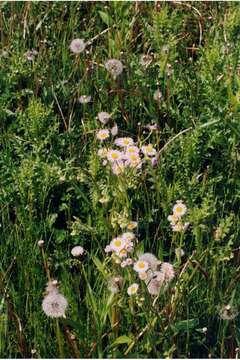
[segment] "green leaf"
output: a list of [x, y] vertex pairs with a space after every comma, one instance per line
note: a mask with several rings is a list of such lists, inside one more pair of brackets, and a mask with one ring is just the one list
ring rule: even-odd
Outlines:
[[119, 336], [111, 345], [111, 347], [113, 347], [117, 345], [124, 344], [128, 344], [132, 342], [133, 340], [133, 339], [125, 335], [121, 335], [123, 336]]
[[102, 11], [99, 11], [99, 14], [103, 22], [108, 26], [110, 26], [112, 23], [112, 18], [106, 13]]
[[181, 332], [188, 331], [188, 330], [196, 328], [199, 324], [199, 323], [198, 319], [191, 319], [187, 320], [183, 320], [178, 322], [171, 326], [174, 331]]

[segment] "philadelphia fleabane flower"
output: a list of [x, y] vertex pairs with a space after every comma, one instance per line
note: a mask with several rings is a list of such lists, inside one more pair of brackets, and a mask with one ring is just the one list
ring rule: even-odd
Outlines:
[[145, 145], [141, 147], [141, 149], [144, 155], [149, 156], [155, 156], [157, 152], [155, 148], [154, 148], [152, 144], [147, 144], [149, 145]]
[[122, 160], [123, 156], [123, 153], [117, 150], [112, 149], [110, 150], [109, 150], [107, 154], [107, 158], [110, 162], [114, 162]]
[[187, 210], [187, 209], [186, 205], [181, 201], [183, 200], [178, 200], [176, 204], [174, 205], [173, 210], [173, 214], [177, 217], [181, 217], [186, 214]]
[[125, 245], [125, 240], [120, 237], [117, 237], [113, 239], [110, 243], [111, 249], [116, 252], [118, 253], [122, 250], [124, 249]]
[[107, 139], [108, 137], [109, 139], [109, 130], [107, 129], [102, 129], [104, 130], [99, 130], [96, 135], [97, 139], [101, 141], [103, 141]]
[[137, 283], [134, 283], [128, 287], [127, 292], [129, 296], [134, 295], [137, 293], [139, 286]]
[[110, 120], [111, 116], [109, 113], [105, 112], [99, 112], [98, 115], [97, 115], [100, 122], [105, 125]]
[[133, 145], [134, 143], [133, 139], [129, 137], [121, 137], [123, 138], [119, 138], [115, 139], [114, 144], [121, 147], [127, 147]]
[[139, 273], [144, 272], [146, 272], [148, 270], [149, 266], [147, 262], [146, 261], [138, 260], [138, 261], [134, 263], [134, 270]]

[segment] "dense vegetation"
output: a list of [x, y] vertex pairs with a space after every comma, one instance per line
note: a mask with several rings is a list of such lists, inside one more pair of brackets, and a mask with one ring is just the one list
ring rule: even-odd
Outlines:
[[[1, 2], [0, 97], [0, 297], [0, 357], [75, 357], [124, 357], [170, 357], [235, 357], [240, 346], [240, 285], [239, 215], [240, 195], [240, 162], [240, 4], [223, 2]], [[133, 258], [135, 262], [141, 252], [153, 253], [160, 261], [173, 264], [175, 275], [170, 284], [163, 287], [157, 296], [150, 295], [144, 282], [138, 279], [132, 266], [122, 267], [104, 250], [114, 237], [122, 233], [131, 221], [136, 222]], [[154, 164], [149, 160], [118, 175], [112, 173], [110, 165], [98, 155], [102, 144], [112, 147], [115, 138], [128, 136], [140, 147], [152, 143], [158, 155]], [[45, 288], [50, 279], [58, 279], [59, 291], [68, 301], [66, 317], [48, 318], [42, 308]], [[174, 231], [168, 219], [176, 202], [181, 199], [187, 208], [186, 221], [190, 223], [183, 231]], [[113, 78], [104, 64], [110, 59], [119, 59], [123, 65], [122, 73]], [[100, 129], [109, 129], [118, 124], [118, 134], [102, 142], [96, 136]], [[84, 39], [86, 49], [77, 55], [69, 47], [74, 38]], [[108, 281], [113, 274], [123, 277], [120, 291], [112, 291]], [[97, 116], [102, 110], [111, 114], [111, 121], [104, 126]], [[70, 251], [78, 244], [84, 248], [84, 254], [75, 258]], [[128, 288], [133, 282], [140, 285], [136, 295], [128, 295]], [[78, 99], [83, 95], [91, 96], [91, 100], [84, 103]]]

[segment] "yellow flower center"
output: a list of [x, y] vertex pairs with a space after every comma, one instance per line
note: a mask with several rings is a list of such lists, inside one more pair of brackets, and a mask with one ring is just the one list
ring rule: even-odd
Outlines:
[[145, 263], [143, 262], [139, 262], [138, 265], [139, 268], [141, 269], [145, 268]]
[[181, 213], [183, 211], [182, 207], [176, 207], [175, 211], [178, 213]]
[[120, 247], [122, 243], [121, 242], [120, 240], [115, 240], [114, 244], [116, 247]]

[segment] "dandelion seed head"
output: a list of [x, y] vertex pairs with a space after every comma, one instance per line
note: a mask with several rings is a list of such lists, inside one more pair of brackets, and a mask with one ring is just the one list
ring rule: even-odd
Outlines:
[[116, 77], [122, 73], [123, 69], [123, 65], [120, 60], [114, 59], [109, 59], [104, 65], [107, 71], [114, 77]]
[[82, 39], [77, 38], [72, 40], [70, 46], [69, 46], [71, 51], [75, 54], [77, 54], [82, 53], [85, 49], [86, 45], [83, 39]]
[[42, 303], [42, 309], [47, 316], [54, 318], [63, 317], [65, 318], [65, 314], [68, 304], [68, 303], [65, 297], [59, 293], [54, 291], [45, 296]]
[[90, 102], [91, 100], [91, 96], [85, 95], [81, 95], [78, 100], [81, 104], [86, 104]]
[[107, 124], [111, 117], [111, 115], [109, 113], [105, 112], [99, 112], [98, 115], [97, 115], [100, 122], [105, 125], [106, 124]]
[[155, 91], [153, 97], [155, 101], [160, 102], [162, 98], [162, 93], [159, 89]]
[[44, 240], [39, 240], [38, 243], [38, 245], [40, 248], [44, 246]]
[[118, 127], [116, 123], [111, 129], [111, 132], [112, 136], [116, 136], [118, 133]]
[[163, 262], [161, 265], [160, 272], [161, 270], [161, 272], [164, 276], [165, 283], [166, 282], [168, 283], [174, 278], [175, 274], [173, 266], [169, 263], [167, 262]]
[[81, 246], [76, 246], [72, 248], [71, 253], [74, 257], [78, 257], [82, 255], [83, 255], [84, 251], [85, 251], [83, 247]]
[[232, 320], [238, 315], [238, 311], [234, 308], [228, 304], [229, 305], [226, 305], [219, 309], [219, 315], [221, 319], [226, 320]]

